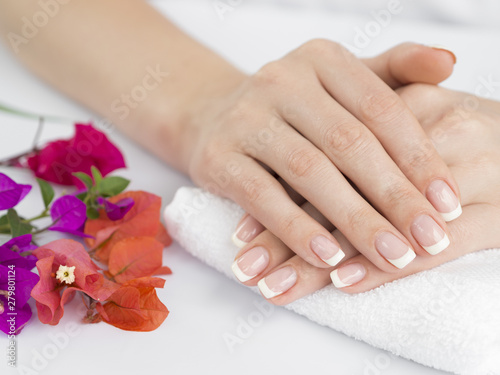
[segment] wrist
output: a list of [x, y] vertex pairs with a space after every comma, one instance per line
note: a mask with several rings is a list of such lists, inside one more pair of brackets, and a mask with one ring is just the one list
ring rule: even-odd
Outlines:
[[163, 160], [185, 174], [189, 174], [189, 167], [192, 156], [198, 145], [204, 129], [212, 122], [217, 112], [223, 107], [227, 97], [240, 86], [247, 76], [228, 64], [220, 69], [207, 71], [189, 80], [195, 84], [176, 95], [172, 95], [171, 89], [167, 87], [165, 91], [159, 91], [155, 98], [150, 101], [147, 111], [142, 117], [150, 129], [149, 142], [146, 146]]

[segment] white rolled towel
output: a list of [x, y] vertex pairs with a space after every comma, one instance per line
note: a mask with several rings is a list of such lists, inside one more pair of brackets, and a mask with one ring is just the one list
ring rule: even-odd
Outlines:
[[[500, 375], [500, 248], [473, 253], [435, 268], [390, 283], [371, 291], [356, 295], [347, 295], [330, 285], [285, 307], [322, 325], [329, 327], [381, 349], [428, 366], [462, 375]], [[168, 232], [189, 252], [234, 280], [231, 265], [238, 250], [231, 240], [231, 235], [243, 213], [242, 209], [231, 201], [217, 197], [200, 189], [184, 187], [178, 190], [173, 200], [164, 211]]]

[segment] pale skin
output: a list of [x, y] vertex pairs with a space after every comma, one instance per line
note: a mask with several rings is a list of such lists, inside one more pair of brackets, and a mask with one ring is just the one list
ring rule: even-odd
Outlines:
[[251, 286], [256, 285], [258, 281], [282, 268], [291, 267], [297, 274], [297, 282], [283, 293], [270, 299], [273, 304], [284, 305], [313, 292], [331, 283], [330, 274], [333, 269], [339, 269], [340, 275], [342, 268], [353, 264], [364, 269], [364, 277], [341, 289], [348, 293], [357, 293], [367, 291], [383, 284], [438, 265], [475, 251], [500, 246], [500, 236], [497, 229], [500, 224], [500, 169], [500, 102], [475, 98], [479, 105], [475, 111], [464, 110], [464, 102], [471, 99], [471, 95], [448, 90], [434, 86], [414, 84], [397, 90], [398, 94], [403, 98], [415, 114], [456, 178], [462, 192], [463, 216], [449, 224], [452, 243], [449, 249], [433, 257], [418, 257], [405, 268], [395, 273], [384, 272], [377, 268], [363, 255], [308, 202], [303, 205], [304, 209], [316, 218], [339, 238], [347, 257], [336, 268], [322, 269], [312, 266], [296, 255], [284, 244], [270, 232], [266, 230], [256, 234], [255, 238], [238, 253], [237, 258], [256, 246], [272, 249], [268, 266], [258, 275], [244, 284]]
[[[448, 77], [453, 68], [454, 56], [446, 51], [410, 44], [402, 45], [372, 59], [358, 60], [335, 42], [315, 40], [305, 44], [281, 59], [266, 65], [254, 75], [246, 75], [181, 31], [142, 0], [73, 0], [61, 6], [58, 13], [33, 39], [21, 43], [10, 34], [22, 35], [22, 17], [28, 17], [40, 9], [35, 2], [19, 1], [2, 3], [0, 26], [3, 36], [22, 62], [43, 79], [114, 123], [125, 133], [171, 165], [190, 176], [199, 185], [237, 202], [305, 263], [318, 270], [331, 271], [331, 266], [317, 253], [317, 240], [327, 241], [330, 250], [341, 247], [348, 259], [352, 252], [340, 242], [349, 242], [377, 269], [394, 277], [401, 273], [381, 253], [376, 244], [382, 234], [390, 234], [418, 256], [416, 264], [434, 264], [412, 230], [415, 220], [423, 215], [431, 219], [441, 231], [451, 237], [450, 226], [442, 217], [442, 207], [430, 198], [430, 187], [436, 180], [445, 183], [458, 202], [460, 198], [459, 187], [449, 168], [408, 106], [393, 90], [411, 82], [436, 84]], [[129, 94], [137, 85], [153, 84], [145, 79], [152, 69], [162, 78], [140, 103], [130, 102]], [[300, 204], [307, 199], [339, 233], [332, 233], [321, 217], [313, 218]], [[282, 186], [288, 186], [303, 197], [295, 201]], [[116, 100], [126, 103], [130, 110], [126, 112], [117, 108]]]

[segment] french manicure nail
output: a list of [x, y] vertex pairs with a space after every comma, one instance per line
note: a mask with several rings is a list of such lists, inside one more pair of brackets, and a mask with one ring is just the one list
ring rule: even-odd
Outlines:
[[340, 288], [346, 287], [354, 284], [360, 281], [365, 277], [366, 273], [366, 269], [362, 264], [358, 263], [352, 263], [341, 267], [331, 272], [330, 276], [335, 287]]
[[341, 250], [339, 246], [324, 236], [315, 236], [311, 241], [311, 247], [312, 251], [326, 263], [331, 266], [335, 266], [345, 257], [345, 253]]
[[457, 197], [453, 191], [445, 181], [441, 180], [434, 180], [430, 185], [427, 191], [427, 197], [430, 202], [434, 207], [440, 213], [444, 220], [448, 222], [453, 220], [459, 217], [462, 213], [462, 208], [459, 201]]
[[448, 237], [442, 228], [428, 215], [419, 215], [414, 221], [411, 227], [411, 231], [414, 237], [417, 241], [429, 254], [434, 255], [438, 254], [449, 246], [450, 242]]
[[415, 252], [406, 244], [393, 234], [389, 232], [384, 232], [379, 234], [375, 242], [375, 246], [380, 254], [397, 268], [401, 269], [408, 265], [416, 256]]
[[454, 62], [455, 65], [457, 61], [457, 58], [455, 54], [455, 53], [448, 48], [444, 46], [437, 44], [433, 44], [435, 45], [429, 45], [428, 47], [438, 50], [442, 50], [447, 52], [451, 54], [453, 58]]
[[248, 243], [252, 240], [265, 229], [256, 219], [251, 216], [247, 214], [240, 222], [236, 230], [232, 236], [232, 240], [234, 244], [240, 248], [244, 247]]
[[262, 279], [258, 283], [258, 287], [259, 289], [266, 299], [270, 299], [284, 293], [288, 290], [293, 286], [294, 286], [297, 280], [297, 275], [295, 271], [292, 267], [288, 266], [278, 270], [274, 272]]
[[259, 246], [251, 249], [246, 252], [233, 262], [231, 269], [240, 282], [245, 282], [252, 279], [264, 270], [268, 266], [269, 262], [269, 254], [267, 250], [263, 247]]

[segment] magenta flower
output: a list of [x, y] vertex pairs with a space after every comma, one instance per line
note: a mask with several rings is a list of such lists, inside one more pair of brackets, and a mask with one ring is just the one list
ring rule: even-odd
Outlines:
[[9, 209], [15, 206], [28, 194], [31, 189], [31, 185], [26, 185], [18, 184], [6, 175], [0, 172], [0, 210], [4, 210]]
[[[21, 235], [10, 240], [6, 243], [0, 246], [0, 264], [6, 264], [13, 265], [17, 268], [23, 268], [29, 270], [34, 269], [37, 259], [34, 255], [30, 255], [32, 250], [36, 249], [36, 246], [31, 244], [32, 238], [31, 234]], [[25, 255], [20, 255], [25, 252], [31, 252]]]
[[77, 172], [83, 172], [90, 175], [92, 166], [95, 166], [104, 176], [117, 169], [125, 167], [124, 159], [119, 149], [112, 143], [108, 139], [105, 134], [97, 130], [90, 124], [75, 124], [75, 136], [69, 140], [60, 140], [48, 143], [42, 150], [38, 151], [27, 160], [28, 166], [34, 172], [36, 176], [45, 180], [63, 185], [74, 185], [80, 188], [83, 187], [83, 183], [71, 174]]
[[[0, 246], [0, 330], [7, 334], [18, 334], [30, 319], [32, 315], [31, 309], [28, 302], [32, 290], [37, 283], [39, 279], [38, 275], [30, 271], [35, 265], [37, 260], [34, 255], [22, 256], [21, 252], [33, 250], [34, 246], [31, 243], [31, 235], [29, 234], [14, 238], [6, 243]], [[11, 299], [7, 298], [11, 291]]]
[[130, 210], [134, 204], [134, 200], [130, 197], [122, 199], [115, 203], [113, 203], [101, 197], [97, 200], [100, 205], [104, 206], [105, 211], [107, 215], [110, 220], [115, 221], [122, 219]]
[[87, 218], [86, 213], [87, 207], [83, 202], [74, 196], [70, 195], [59, 197], [52, 205], [50, 211], [51, 217], [54, 223], [48, 230], [63, 232], [82, 237], [90, 237], [82, 232]]

